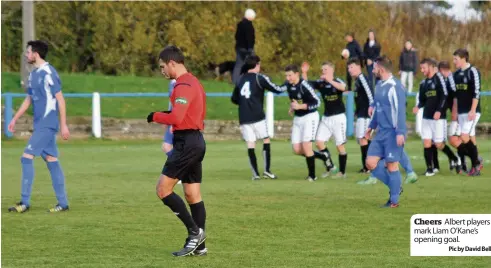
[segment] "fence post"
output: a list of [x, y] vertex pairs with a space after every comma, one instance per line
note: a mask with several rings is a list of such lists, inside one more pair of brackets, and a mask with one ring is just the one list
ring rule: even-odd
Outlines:
[[346, 106], [347, 126], [347, 136], [353, 136], [354, 132], [354, 92], [352, 91], [348, 91], [347, 98]]
[[13, 106], [13, 97], [10, 93], [6, 93], [4, 94], [5, 100], [4, 119], [4, 132], [7, 137], [10, 138], [13, 136], [13, 132], [12, 134], [8, 129], [8, 126], [10, 123], [13, 117], [13, 112], [12, 114]]
[[271, 92], [267, 92], [266, 95], [266, 120], [268, 133], [270, 138], [273, 138], [274, 136], [274, 94]]
[[97, 138], [101, 138], [101, 110], [100, 95], [98, 92], [94, 92], [92, 96], [92, 131], [93, 135]]

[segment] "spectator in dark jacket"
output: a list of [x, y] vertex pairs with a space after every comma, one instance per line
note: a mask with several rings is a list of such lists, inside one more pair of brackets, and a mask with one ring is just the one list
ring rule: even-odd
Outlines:
[[252, 22], [255, 18], [256, 14], [252, 9], [246, 9], [244, 17], [237, 25], [237, 29], [235, 34], [236, 46], [235, 44], [236, 56], [236, 60], [232, 76], [233, 82], [236, 86], [240, 79], [240, 72], [243, 64], [247, 56], [253, 54], [254, 50], [255, 40], [255, 31]]
[[[361, 60], [362, 60], [362, 65], [363, 63], [364, 56], [361, 48], [359, 44], [354, 38], [354, 33], [347, 33], [345, 36], [345, 40], [348, 42], [346, 46], [346, 48], [349, 52], [349, 56], [345, 59], [348, 60], [351, 58], [355, 58], [355, 57]], [[348, 71], [348, 67], [346, 67], [346, 73], [347, 89], [351, 91], [352, 78], [349, 73]]]
[[[375, 86], [374, 85], [373, 64], [376, 58], [380, 56], [381, 50], [381, 46], [379, 42], [377, 40], [375, 36], [374, 30], [370, 30], [368, 33], [368, 37], [363, 50], [366, 62], [367, 71], [368, 75], [368, 79], [371, 86]], [[378, 80], [378, 78], [375, 79]]]
[[408, 39], [405, 43], [405, 47], [401, 53], [399, 63], [399, 73], [401, 76], [401, 81], [402, 85], [406, 88], [408, 92], [412, 92], [413, 86], [414, 75], [416, 74], [417, 69], [419, 65], [418, 60], [417, 50], [413, 46], [412, 42]]

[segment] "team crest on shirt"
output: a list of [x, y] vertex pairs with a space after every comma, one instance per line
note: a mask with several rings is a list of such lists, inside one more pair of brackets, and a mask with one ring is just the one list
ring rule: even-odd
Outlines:
[[177, 103], [182, 104], [187, 104], [187, 99], [183, 97], [179, 97], [178, 98], [177, 97], [175, 101], [176, 105]]
[[468, 82], [467, 77], [464, 77], [463, 82], [466, 83]]
[[297, 96], [298, 99], [302, 99], [300, 98], [302, 97], [300, 93], [298, 93]]
[[431, 89], [435, 89], [435, 84], [433, 82], [431, 85]]

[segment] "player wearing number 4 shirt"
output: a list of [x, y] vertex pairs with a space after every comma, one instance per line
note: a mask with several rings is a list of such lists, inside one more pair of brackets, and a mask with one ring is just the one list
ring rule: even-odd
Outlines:
[[241, 71], [242, 76], [239, 82], [235, 88], [231, 99], [233, 103], [238, 105], [239, 109], [239, 118], [240, 128], [243, 138], [247, 142], [249, 160], [253, 175], [252, 180], [258, 180], [260, 179], [255, 152], [255, 142], [259, 139], [263, 140], [263, 147], [264, 167], [263, 178], [277, 179], [277, 176], [270, 171], [271, 161], [271, 146], [263, 109], [264, 95], [264, 91], [268, 90], [275, 93], [280, 93], [286, 90], [286, 86], [282, 88], [272, 83], [266, 75], [259, 73], [260, 69], [260, 59], [257, 55], [252, 55], [247, 57]]
[[[344, 146], [346, 142], [346, 131], [347, 121], [345, 113], [345, 107], [343, 101], [343, 92], [346, 88], [346, 84], [339, 78], [334, 78], [334, 64], [330, 62], [326, 62], [322, 64], [322, 75], [320, 79], [308, 82], [312, 87], [320, 92], [324, 103], [324, 112], [317, 131], [316, 138], [316, 145], [320, 152], [319, 156], [324, 156], [327, 172], [321, 176], [326, 178], [331, 173], [336, 173], [336, 168], [333, 164], [330, 154], [325, 144], [333, 136], [339, 155], [339, 173], [335, 176], [339, 178], [344, 178], [346, 171], [347, 153]], [[309, 67], [308, 63], [304, 63], [302, 66], [303, 79], [307, 79], [307, 74]], [[317, 156], [316, 152], [313, 153]]]

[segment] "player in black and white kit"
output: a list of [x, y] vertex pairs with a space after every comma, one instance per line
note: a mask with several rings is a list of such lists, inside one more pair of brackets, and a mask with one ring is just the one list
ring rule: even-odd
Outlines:
[[[321, 176], [326, 178], [330, 173], [335, 173], [336, 168], [333, 165], [330, 154], [325, 144], [333, 137], [339, 154], [339, 173], [335, 176], [344, 178], [346, 173], [347, 152], [344, 145], [347, 141], [346, 134], [347, 121], [345, 111], [345, 106], [343, 102], [343, 93], [346, 89], [346, 84], [339, 78], [334, 78], [334, 64], [330, 62], [324, 62], [321, 67], [322, 71], [321, 79], [309, 81], [313, 88], [320, 92], [324, 103], [324, 112], [319, 125], [316, 136], [316, 145], [320, 152], [326, 156], [327, 160], [326, 165], [328, 171]], [[302, 66], [303, 78], [307, 80], [307, 73], [309, 69], [309, 65], [306, 63]]]
[[[451, 121], [448, 127], [448, 131], [447, 135], [449, 143], [452, 147], [457, 148], [460, 144], [460, 136], [459, 127], [457, 119], [457, 112], [453, 113], [452, 111], [453, 107], [453, 101], [455, 96], [456, 90], [455, 82], [453, 76], [453, 74], [450, 67], [450, 63], [446, 61], [441, 61], [438, 65], [438, 70], [444, 77], [448, 92], [447, 102], [446, 106], [451, 117]], [[460, 169], [456, 169], [457, 173], [461, 173], [461, 171], [468, 171], [465, 162], [465, 155], [458, 155], [461, 164]]]
[[264, 97], [265, 89], [275, 93], [280, 93], [286, 91], [286, 87], [282, 88], [272, 83], [269, 77], [263, 74], [259, 73], [260, 69], [260, 58], [256, 55], [252, 55], [247, 57], [241, 71], [242, 76], [235, 88], [231, 99], [233, 103], [238, 105], [239, 109], [239, 118], [240, 128], [243, 138], [247, 143], [249, 159], [253, 175], [252, 180], [259, 180], [260, 178], [257, 165], [257, 161], [255, 153], [255, 142], [259, 139], [263, 140], [264, 170], [263, 175], [264, 178], [276, 179], [278, 177], [270, 171], [271, 162], [271, 146], [263, 109]]
[[365, 133], [370, 123], [370, 117], [368, 111], [370, 106], [373, 102], [373, 89], [368, 82], [368, 80], [362, 72], [361, 66], [360, 59], [356, 58], [352, 58], [348, 60], [348, 70], [351, 76], [356, 79], [354, 93], [355, 91], [355, 99], [356, 109], [355, 113], [357, 117], [356, 126], [355, 131], [357, 139], [361, 149], [362, 159], [362, 169], [358, 172], [363, 173], [369, 173], [369, 171], [365, 164], [366, 162], [367, 153], [370, 141], [365, 138]]
[[319, 116], [317, 110], [320, 105], [320, 100], [312, 87], [307, 81], [300, 78], [298, 66], [294, 65], [288, 65], [285, 69], [285, 74], [287, 82], [283, 85], [287, 88], [289, 98], [291, 101], [289, 113], [294, 116], [293, 121], [291, 141], [292, 143], [294, 153], [298, 155], [302, 155], [306, 157], [308, 172], [307, 181], [313, 181], [317, 180], [315, 173], [315, 158], [312, 146], [312, 142], [315, 138], [319, 121]]
[[480, 103], [479, 103], [481, 84], [481, 79], [479, 70], [468, 62], [469, 58], [469, 52], [465, 49], [457, 49], [453, 54], [453, 62], [458, 69], [453, 76], [456, 88], [456, 91], [454, 99], [453, 110], [457, 112], [461, 143], [457, 148], [460, 155], [465, 155], [469, 156], [472, 162], [472, 167], [468, 174], [470, 176], [479, 176], [482, 168], [482, 160], [479, 156], [475, 140], [475, 130], [480, 117]]
[[424, 108], [421, 135], [424, 145], [424, 156], [427, 167], [426, 176], [431, 176], [435, 175], [433, 162], [434, 163], [432, 143], [446, 154], [449, 159], [451, 168], [457, 167], [460, 171], [460, 162], [458, 158], [445, 143], [446, 138], [447, 124], [446, 117], [448, 92], [443, 75], [437, 72], [437, 62], [431, 59], [426, 58], [421, 61], [420, 67], [422, 72], [426, 78], [421, 84], [418, 102], [418, 106], [413, 108], [413, 113], [417, 115], [419, 108]]

